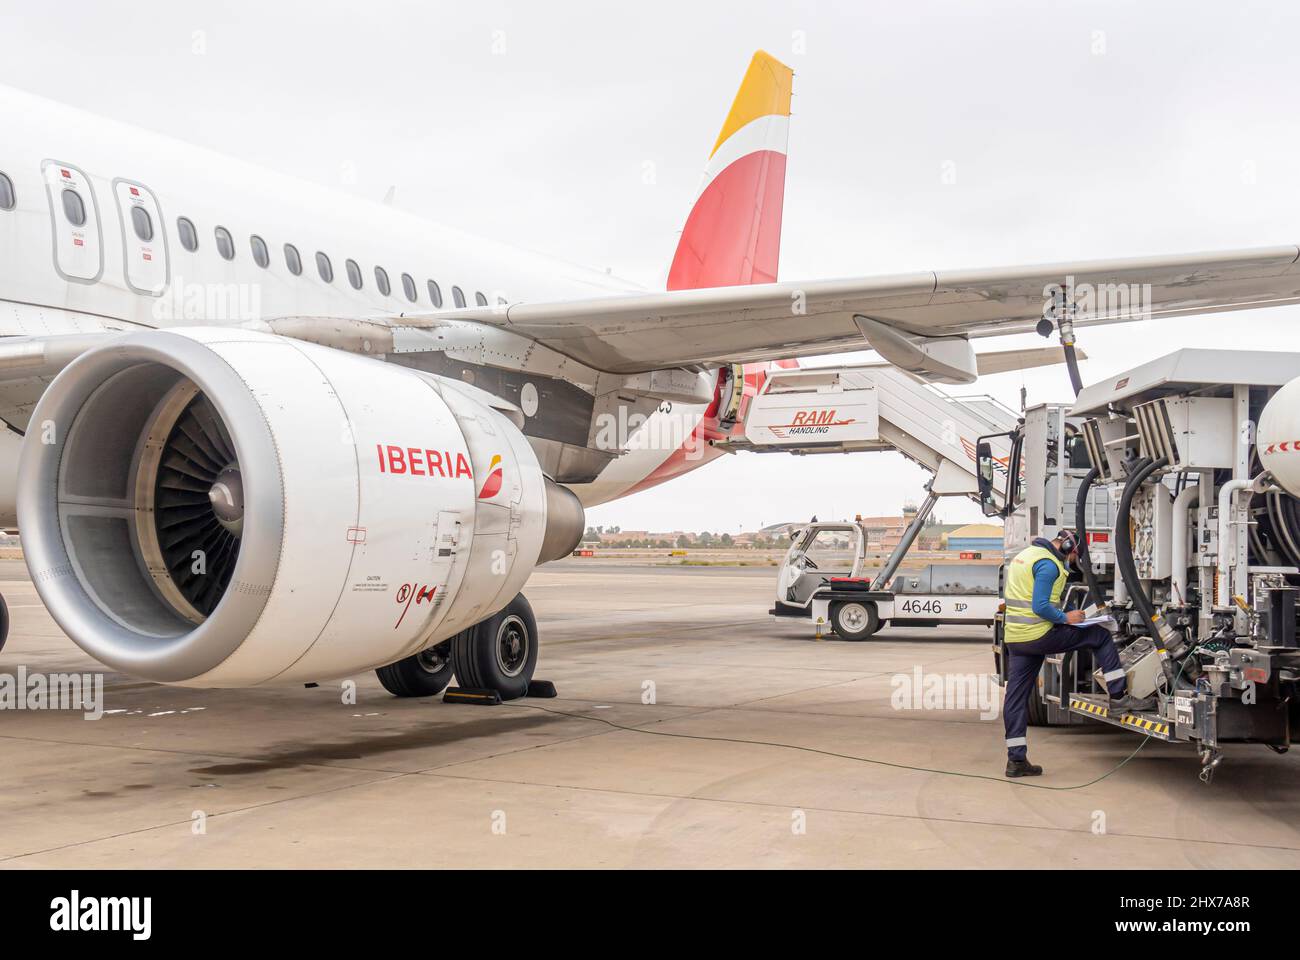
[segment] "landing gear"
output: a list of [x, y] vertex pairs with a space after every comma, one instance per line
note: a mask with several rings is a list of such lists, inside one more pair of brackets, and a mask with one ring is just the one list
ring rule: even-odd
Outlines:
[[495, 615], [422, 652], [378, 669], [377, 676], [386, 690], [397, 697], [430, 697], [443, 692], [454, 675], [460, 688], [483, 693], [496, 692], [502, 701], [527, 696], [538, 656], [537, 625], [530, 604], [520, 593], [502, 610]]
[[452, 679], [453, 671], [451, 654], [452, 640], [449, 639], [431, 648], [387, 666], [379, 668], [376, 673], [381, 683], [388, 692], [399, 697], [424, 697], [433, 696], [443, 691]]
[[4, 648], [10, 628], [10, 620], [8, 607], [3, 595], [0, 595], [0, 651]]
[[461, 687], [496, 690], [504, 701], [526, 696], [536, 664], [538, 653], [536, 621], [529, 602], [519, 593], [503, 611], [452, 638], [452, 659], [458, 683]]
[[829, 614], [832, 630], [844, 640], [855, 641], [865, 640], [877, 631], [879, 624], [878, 612], [874, 603], [863, 601], [841, 601], [830, 605]]

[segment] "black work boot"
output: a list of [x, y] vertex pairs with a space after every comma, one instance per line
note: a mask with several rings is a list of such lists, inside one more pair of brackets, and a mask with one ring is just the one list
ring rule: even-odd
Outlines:
[[1031, 763], [1026, 759], [1021, 760], [1008, 760], [1005, 776], [1009, 778], [1016, 778], [1028, 776], [1037, 776], [1042, 774], [1042, 767]]
[[1108, 705], [1109, 715], [1119, 715], [1130, 713], [1144, 712], [1154, 710], [1156, 706], [1156, 701], [1155, 697], [1139, 698], [1126, 694], [1118, 698], [1111, 696]]

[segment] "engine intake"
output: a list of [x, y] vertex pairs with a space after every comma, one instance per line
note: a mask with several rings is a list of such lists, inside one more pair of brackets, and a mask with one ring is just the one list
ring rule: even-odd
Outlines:
[[233, 329], [193, 328], [133, 334], [84, 354], [53, 381], [35, 410], [20, 462], [17, 507], [26, 560], [39, 594], [58, 623], [81, 648], [111, 667], [152, 680], [198, 686], [234, 686], [343, 677], [414, 654], [491, 615], [515, 597], [535, 565], [580, 538], [584, 517], [571, 493], [547, 481], [519, 428], [472, 388], [377, 361], [277, 336]]

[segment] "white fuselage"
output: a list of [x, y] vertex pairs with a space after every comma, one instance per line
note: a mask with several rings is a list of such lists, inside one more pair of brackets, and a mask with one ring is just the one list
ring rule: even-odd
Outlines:
[[[467, 304], [576, 299], [634, 288], [606, 274], [443, 227], [382, 204], [368, 202], [22, 92], [0, 86], [0, 173], [13, 184], [14, 207], [0, 210], [0, 338], [192, 325], [235, 324], [280, 317], [375, 317], [454, 310], [458, 290]], [[589, 482], [569, 484], [586, 506], [615, 499], [652, 473], [673, 451], [653, 445], [615, 457]], [[16, 431], [0, 430], [0, 501], [11, 488], [19, 443]], [[580, 389], [593, 393], [598, 375], [554, 355], [551, 367]], [[73, 189], [85, 210], [85, 223], [70, 221], [63, 191]], [[700, 420], [706, 407], [676, 404], [675, 422]], [[520, 370], [526, 362], [546, 367], [546, 356], [528, 361], [501, 357], [499, 367]], [[134, 207], [143, 207], [153, 237], [142, 240]], [[187, 250], [180, 219], [193, 225], [197, 248]], [[286, 244], [296, 249], [302, 270], [295, 276], [286, 258]], [[228, 232], [234, 256], [222, 256], [217, 229]], [[261, 238], [269, 263], [258, 265], [252, 238]], [[333, 280], [322, 279], [317, 253], [327, 256]], [[487, 336], [509, 336], [486, 324], [470, 324]], [[375, 268], [385, 270], [391, 291], [381, 292]], [[360, 290], [349, 281], [350, 260], [360, 275]], [[434, 302], [433, 281], [443, 301]]]

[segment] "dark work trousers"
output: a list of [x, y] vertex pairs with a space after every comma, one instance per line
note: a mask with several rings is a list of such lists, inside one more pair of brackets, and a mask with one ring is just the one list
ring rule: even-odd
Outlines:
[[1003, 644], [1008, 657], [1008, 677], [1003, 708], [1007, 752], [1010, 760], [1025, 760], [1027, 753], [1028, 702], [1031, 695], [1036, 695], [1035, 686], [1045, 655], [1081, 650], [1092, 650], [1103, 672], [1109, 693], [1116, 698], [1123, 696], [1125, 688], [1124, 676], [1115, 644], [1109, 631], [1100, 625], [1081, 627], [1065, 624], [1054, 624], [1046, 634], [1032, 641]]

